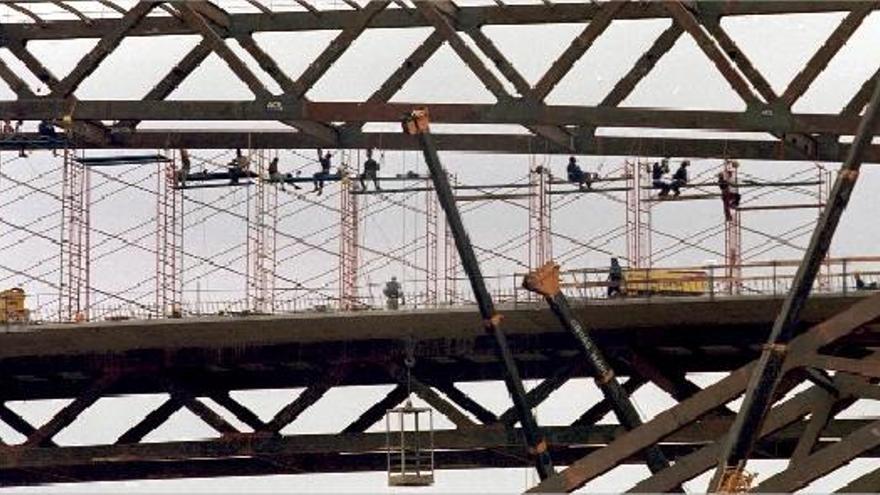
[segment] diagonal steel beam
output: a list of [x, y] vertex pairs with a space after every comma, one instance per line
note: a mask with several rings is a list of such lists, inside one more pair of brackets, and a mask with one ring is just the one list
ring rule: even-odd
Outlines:
[[[435, 30], [423, 41], [383, 83], [367, 100], [367, 103], [381, 103], [389, 101], [432, 56], [444, 43], [444, 37]], [[365, 122], [361, 121], [352, 121], [343, 126], [343, 132], [351, 132], [361, 130]]]
[[29, 435], [24, 445], [31, 446], [44, 446], [57, 434], [76, 420], [81, 413], [93, 405], [117, 379], [117, 375], [105, 375], [99, 379], [72, 402], [60, 410], [47, 422]]
[[[577, 359], [559, 368], [550, 376], [529, 391], [525, 396], [525, 401], [529, 408], [535, 408], [544, 401], [554, 392], [571, 379], [574, 374], [583, 368], [582, 360]], [[518, 419], [516, 408], [512, 406], [498, 416], [499, 423], [513, 425]]]
[[[486, 66], [458, 33], [456, 29], [441, 10], [443, 7], [447, 12], [456, 8], [451, 2], [438, 2], [421, 0], [416, 2], [419, 11], [447, 41], [456, 54], [499, 102], [509, 101], [511, 97], [501, 82]], [[563, 148], [571, 148], [571, 136], [563, 130], [547, 126], [527, 126], [528, 129], [552, 141]], [[488, 46], [490, 59], [507, 67], [501, 72], [511, 72], [512, 67], [509, 63], [505, 64], [503, 55], [489, 42]], [[516, 86], [521, 86], [523, 81], [521, 77], [514, 76]], [[527, 94], [532, 94], [530, 88]]]
[[736, 476], [743, 469], [755, 442], [755, 433], [759, 431], [775, 389], [782, 375], [782, 364], [788, 352], [788, 344], [792, 337], [822, 261], [827, 255], [832, 239], [858, 179], [864, 151], [871, 144], [874, 130], [880, 120], [880, 85], [877, 85], [849, 152], [848, 157], [841, 167], [832, 190], [781, 310], [775, 322], [749, 384], [745, 397], [731, 431], [730, 438], [719, 461], [719, 465], [713, 480], [712, 489], [725, 485], [726, 476]]
[[272, 433], [278, 433], [284, 428], [298, 418], [300, 414], [313, 405], [325, 395], [330, 389], [338, 384], [345, 376], [348, 371], [347, 366], [340, 365], [321, 379], [317, 380], [311, 385], [301, 392], [294, 400], [279, 411], [266, 425], [264, 431]]
[[[246, 84], [257, 99], [266, 99], [272, 96], [270, 92], [254, 73], [247, 66], [226, 44], [223, 38], [210, 25], [202, 13], [209, 13], [214, 18], [220, 19], [221, 26], [224, 18], [221, 11], [219, 11], [208, 2], [189, 2], [177, 6], [187, 23], [197, 29], [210, 46], [214, 53], [221, 57], [240, 80]], [[335, 132], [317, 123], [294, 121], [285, 121], [284, 123], [295, 127], [300, 130], [316, 137], [326, 144], [333, 144], [337, 141]]]
[[[144, 97], [143, 101], [160, 101], [165, 99], [210, 55], [213, 51], [211, 43], [204, 39], [190, 50]], [[132, 119], [119, 121], [114, 127], [121, 128], [134, 129], [140, 122], [140, 120]]]
[[778, 96], [764, 77], [754, 66], [750, 60], [723, 28], [721, 25], [720, 18], [702, 18], [702, 24], [706, 29], [718, 43], [721, 48], [739, 69], [746, 78], [764, 99], [767, 102], [773, 102], [777, 100]]
[[836, 493], [876, 493], [880, 492], [880, 467], [869, 472], [850, 482], [845, 486], [838, 490]]
[[209, 407], [199, 400], [190, 392], [181, 388], [177, 385], [171, 384], [169, 388], [171, 396], [182, 404], [187, 409], [194, 414], [206, 424], [219, 433], [225, 436], [240, 433], [238, 429]]
[[255, 413], [231, 397], [228, 392], [220, 392], [209, 395], [209, 398], [230, 412], [240, 421], [248, 426], [255, 431], [260, 431], [264, 429], [266, 425]]
[[780, 98], [782, 104], [789, 108], [799, 99], [822, 72], [833, 58], [852, 36], [868, 15], [872, 13], [875, 7], [870, 1], [861, 4], [848, 14], [804, 67], [802, 71], [796, 75]]
[[[34, 426], [18, 414], [7, 407], [4, 403], [0, 402], [0, 421], [4, 422], [15, 431], [27, 438], [34, 434], [37, 430]], [[48, 446], [54, 446], [55, 444], [51, 440], [43, 443]]]
[[174, 414], [182, 408], [183, 404], [175, 397], [170, 397], [158, 407], [149, 413], [140, 421], [125, 432], [117, 439], [116, 444], [132, 444], [139, 443], [145, 436], [154, 431], [168, 420]]
[[840, 115], [847, 116], [855, 116], [861, 114], [868, 102], [880, 77], [880, 69], [877, 69], [863, 84], [858, 91], [842, 110]]
[[34, 98], [36, 96], [25, 81], [24, 81], [4, 62], [0, 59], [0, 79], [2, 79], [17, 96], [20, 99]]
[[670, 27], [663, 31], [653, 44], [635, 63], [628, 73], [620, 79], [608, 95], [601, 101], [600, 106], [616, 106], [624, 101], [641, 81], [651, 72], [663, 55], [669, 52], [683, 33], [681, 26], [674, 22]]
[[346, 26], [330, 43], [328, 47], [318, 56], [300, 76], [296, 82], [294, 91], [289, 95], [295, 98], [302, 98], [344, 53], [363, 32], [372, 19], [386, 8], [391, 0], [371, 0], [365, 7], [359, 10], [357, 16], [350, 25]]
[[[577, 418], [571, 425], [572, 427], [593, 425], [600, 420], [606, 415], [612, 411], [612, 407], [611, 403], [608, 399], [605, 399], [595, 404]], [[648, 382], [648, 380], [641, 376], [634, 376], [627, 379], [622, 385], [626, 393], [631, 395]]]
[[85, 15], [83, 12], [69, 4], [69, 3], [62, 0], [48, 0], [53, 4], [64, 10], [73, 14], [81, 20], [87, 24], [91, 24], [92, 19]]
[[498, 421], [498, 417], [493, 413], [478, 403], [464, 392], [457, 387], [453, 382], [440, 379], [433, 378], [429, 381], [435, 388], [447, 396], [449, 400], [466, 411], [471, 413], [481, 422], [485, 424], [490, 424]]
[[609, 26], [620, 9], [626, 4], [626, 0], [609, 0], [603, 4], [598, 12], [589, 23], [587, 27], [574, 39], [569, 47], [556, 59], [548, 70], [536, 84], [533, 91], [534, 98], [538, 100], [544, 100], [558, 83], [567, 75], [576, 62], [581, 58], [598, 38]]
[[342, 433], [358, 433], [363, 432], [384, 417], [388, 409], [394, 408], [410, 395], [405, 386], [396, 385], [388, 394], [375, 404], [371, 406], [353, 422], [342, 430]]
[[56, 85], [52, 92], [53, 96], [65, 98], [71, 95], [80, 84], [84, 80], [97, 69], [100, 64], [116, 49], [129, 31], [133, 28], [152, 10], [158, 6], [159, 2], [137, 2], [118, 22], [115, 28], [104, 35], [92, 50], [81, 59], [70, 73]]
[[[270, 55], [261, 49], [250, 34], [242, 34], [235, 37], [239, 43], [257, 62], [264, 71], [272, 77], [285, 93], [292, 94], [296, 92], [296, 83], [285, 74]], [[318, 137], [325, 143], [329, 145], [335, 144], [337, 140], [337, 132], [330, 126], [316, 122], [304, 121], [282, 121], [311, 135]], [[301, 101], [308, 101], [303, 95]]]
[[760, 493], [790, 493], [802, 488], [811, 482], [833, 472], [869, 450], [880, 446], [880, 419], [867, 425], [834, 444], [828, 446], [802, 460], [799, 464], [773, 476], [758, 485], [753, 491]]
[[[423, 383], [419, 380], [415, 378], [411, 378], [409, 382], [412, 388], [413, 393], [430, 405], [453, 423], [458, 428], [472, 428], [478, 425], [448, 401], [435, 392], [431, 387]], [[398, 379], [402, 378], [398, 375]]]

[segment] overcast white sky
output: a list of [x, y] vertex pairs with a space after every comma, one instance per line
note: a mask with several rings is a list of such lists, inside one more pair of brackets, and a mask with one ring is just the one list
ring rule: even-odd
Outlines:
[[[840, 21], [842, 14], [725, 19], [725, 28], [779, 94]], [[740, 110], [744, 106], [687, 35], [683, 37], [625, 102], [624, 106]], [[597, 104], [670, 21], [663, 20], [616, 21], [547, 99], [550, 104]], [[363, 101], [429, 33], [428, 29], [368, 30], [307, 95], [315, 101]], [[76, 91], [80, 99], [139, 99], [199, 40], [192, 35], [169, 39], [129, 39]], [[249, 491], [387, 491], [383, 473], [370, 474], [287, 476], [247, 479], [162, 481], [97, 484], [3, 491], [186, 492]], [[625, 240], [608, 233], [625, 222], [625, 206], [595, 194], [559, 202], [554, 213], [554, 230], [577, 239], [592, 239], [598, 250], [572, 251], [572, 244], [556, 239], [553, 250], [567, 268], [604, 266], [610, 254], [625, 255]], [[153, 169], [118, 168], [106, 171], [107, 177], [93, 177], [93, 184], [106, 183], [94, 194], [93, 227], [124, 235], [128, 241], [151, 247], [150, 220], [155, 213]], [[880, 14], [872, 14], [793, 109], [802, 112], [838, 112], [880, 63]], [[531, 83], [535, 83], [584, 25], [487, 27], [485, 31]], [[491, 102], [495, 100], [445, 45], [393, 99], [402, 102]], [[192, 212], [185, 242], [187, 253], [242, 269], [244, 223], [227, 215], [209, 215], [204, 210]], [[61, 445], [111, 441], [161, 399], [157, 397], [103, 399], [57, 439]], [[566, 157], [443, 153], [444, 164], [465, 183], [523, 182], [531, 163], [545, 163], [561, 176]], [[880, 173], [867, 166], [833, 246], [834, 256], [875, 254], [880, 237], [874, 217], [877, 202], [869, 193], [879, 185]], [[156, 264], [151, 254], [93, 234], [102, 257], [94, 262], [93, 283], [105, 291], [117, 292], [149, 277]], [[509, 240], [525, 233], [528, 215], [522, 209], [498, 204], [478, 207], [465, 215], [476, 245], [508, 247], [510, 257], [525, 260], [525, 248]], [[355, 390], [334, 390], [294, 424], [288, 432], [335, 432], [388, 389], [366, 386]], [[0, 176], [0, 216], [57, 238], [57, 201], [40, 194], [17, 201], [26, 190]], [[421, 216], [394, 205], [364, 221], [362, 244], [381, 252], [418, 240], [424, 229]], [[271, 33], [255, 35], [257, 40], [293, 78], [338, 34], [328, 31], [313, 33]], [[324, 207], [307, 209], [294, 197], [282, 198], [280, 230], [290, 236], [304, 236], [334, 252], [338, 245], [335, 215]], [[213, 54], [170, 98], [175, 99], [250, 99], [251, 94]], [[423, 492], [519, 491], [533, 481], [527, 470], [492, 470], [476, 472], [440, 472], [437, 485]], [[664, 205], [653, 213], [655, 228], [684, 239], [721, 224], [723, 212], [715, 202]], [[287, 238], [279, 252], [279, 273], [293, 280], [310, 280], [334, 293], [335, 261], [332, 255], [308, 251]], [[0, 243], [0, 264], [22, 270], [45, 258], [40, 269], [54, 282], [57, 247], [48, 240], [12, 232], [3, 224], [2, 238], [27, 240]], [[537, 412], [542, 424], [566, 424], [600, 397], [591, 383], [576, 380], [562, 388]], [[187, 298], [199, 287], [203, 298], [230, 299], [242, 296], [242, 277], [187, 259]], [[42, 152], [25, 161], [3, 155], [1, 173], [56, 193], [59, 161]], [[35, 42], [28, 46], [57, 76], [64, 76], [96, 40], [63, 42]], [[723, 244], [723, 231], [702, 243], [705, 249], [676, 252], [677, 240], [655, 236], [655, 248], [670, 254], [656, 262], [668, 266], [716, 261]], [[815, 220], [815, 210], [747, 215], [745, 225], [758, 231], [779, 233]], [[813, 164], [744, 161], [742, 171], [762, 179], [816, 176]], [[149, 441], [210, 437], [213, 433], [184, 411], [148, 437]], [[238, 395], [267, 419], [299, 391], [257, 391]], [[641, 467], [623, 467], [587, 485], [588, 491], [619, 491], [647, 471]], [[191, 191], [188, 197], [243, 214], [244, 191]], [[370, 273], [364, 283], [377, 284], [394, 274], [402, 278], [409, 289], [418, 290], [420, 273], [394, 261]], [[379, 152], [388, 174], [424, 169], [419, 153]], [[501, 384], [463, 385], [494, 410], [503, 410], [509, 402]], [[859, 462], [808, 487], [812, 491], [836, 490], [871, 465]], [[672, 402], [655, 388], [646, 387], [635, 396], [643, 416], [650, 417]], [[38, 424], [64, 404], [63, 400], [9, 406]], [[280, 151], [283, 170], [312, 170], [313, 150]], [[0, 269], [4, 284], [20, 283], [44, 305], [55, 293], [49, 286], [15, 277]], [[481, 255], [486, 275], [507, 276], [523, 267], [506, 259]], [[653, 157], [581, 157], [588, 167], [609, 174], [626, 159]], [[693, 174], [715, 174], [721, 160], [695, 160]], [[795, 258], [799, 251], [781, 246], [753, 259]], [[743, 249], [760, 252], [766, 236], [746, 233]], [[758, 463], [754, 469], [763, 480], [784, 466], [780, 463]], [[780, 193], [770, 199], [775, 202], [804, 202], [802, 196]], [[15, 433], [0, 424], [0, 438], [7, 442], [21, 441]], [[371, 196], [365, 208], [374, 212], [388, 204]], [[398, 200], [413, 208], [423, 207], [423, 196]], [[402, 254], [410, 263], [421, 264], [421, 250]], [[325, 206], [336, 207], [335, 186], [329, 186]], [[120, 190], [119, 177], [145, 187]], [[691, 378], [704, 385], [718, 378], [705, 374]], [[152, 281], [135, 289], [131, 294], [150, 293]], [[692, 490], [705, 490], [705, 479], [689, 483]], [[864, 404], [857, 411], [875, 415], [878, 408]], [[487, 132], [523, 132], [513, 128], [486, 128]], [[804, 246], [810, 227], [792, 243]], [[0, 99], [15, 98], [5, 86], [0, 88]], [[5, 49], [0, 49], [0, 58], [17, 67]], [[229, 125], [222, 123], [189, 123], [198, 127]], [[270, 88], [277, 88], [267, 75], [258, 73]], [[365, 260], [381, 265], [375, 255], [365, 254]], [[144, 127], [163, 127], [168, 123], [145, 123]], [[617, 134], [647, 131], [615, 130]], [[254, 123], [254, 128], [278, 125]], [[347, 160], [358, 162], [356, 151]], [[331, 225], [326, 232], [309, 235]]]

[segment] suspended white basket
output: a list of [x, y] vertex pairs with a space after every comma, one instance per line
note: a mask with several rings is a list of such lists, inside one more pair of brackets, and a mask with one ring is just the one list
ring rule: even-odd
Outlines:
[[409, 400], [403, 407], [388, 410], [386, 414], [386, 429], [388, 460], [388, 485], [394, 487], [406, 486], [411, 487], [431, 486], [434, 482], [433, 416], [433, 412], [430, 408], [418, 407], [413, 407]]

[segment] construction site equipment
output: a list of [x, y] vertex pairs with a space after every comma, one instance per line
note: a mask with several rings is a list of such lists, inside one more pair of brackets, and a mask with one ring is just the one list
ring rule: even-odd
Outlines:
[[402, 122], [404, 132], [417, 137], [430, 173], [438, 201], [443, 209], [464, 270], [468, 277], [482, 318], [485, 330], [496, 339], [496, 350], [505, 367], [505, 383], [514, 403], [515, 409], [523, 429], [523, 435], [530, 455], [534, 456], [537, 470], [541, 480], [555, 474], [547, 443], [539, 429], [531, 410], [519, 372], [505, 334], [501, 328], [502, 317], [495, 310], [493, 301], [484, 281], [477, 258], [458, 209], [448, 175], [440, 161], [435, 144], [429, 130], [429, 115], [427, 109], [416, 109], [406, 116]]
[[703, 295], [710, 291], [710, 282], [708, 274], [701, 270], [636, 269], [635, 269], [623, 271], [623, 292], [628, 295]]
[[25, 323], [29, 321], [29, 311], [25, 306], [25, 301], [26, 295], [24, 290], [20, 288], [14, 288], [0, 292], [0, 323], [6, 324], [15, 323]]
[[[626, 391], [618, 381], [612, 368], [584, 326], [573, 314], [566, 298], [560, 290], [559, 265], [549, 262], [524, 277], [523, 287], [544, 297], [551, 309], [565, 329], [575, 337], [595, 377], [595, 381], [623, 426], [630, 431], [642, 425], [642, 421]], [[669, 467], [669, 462], [660, 450], [658, 446], [654, 445], [645, 450], [647, 464], [650, 470], [655, 473]]]
[[429, 486], [434, 483], [433, 412], [430, 408], [412, 406], [411, 400], [407, 400], [404, 406], [386, 411], [386, 433], [388, 452], [388, 486], [405, 486], [414, 487]]

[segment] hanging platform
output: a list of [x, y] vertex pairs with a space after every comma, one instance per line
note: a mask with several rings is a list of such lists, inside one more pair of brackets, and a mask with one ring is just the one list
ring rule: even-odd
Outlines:
[[88, 167], [99, 166], [144, 165], [145, 164], [166, 163], [172, 160], [158, 153], [153, 155], [124, 155], [97, 157], [91, 157], [75, 158], [74, 161]]
[[735, 209], [739, 211], [760, 211], [783, 210], [801, 209], [822, 208], [826, 205], [823, 203], [805, 203], [803, 204], [793, 204], [771, 205], [766, 205], [744, 206]]
[[189, 185], [177, 186], [173, 188], [176, 190], [202, 189], [221, 188], [233, 187], [242, 186], [249, 186], [255, 184], [249, 180], [244, 182], [232, 183], [214, 183], [194, 185]]
[[610, 188], [586, 189], [575, 189], [556, 191], [551, 190], [546, 193], [552, 195], [563, 194], [579, 194], [600, 193], [623, 192], [629, 191], [632, 189], [628, 187], [612, 187]]
[[[187, 174], [185, 182], [195, 182], [218, 181], [222, 180], [229, 181], [232, 177], [228, 171], [226, 172], [200, 172]], [[239, 179], [253, 179], [259, 176], [254, 172], [250, 171], [239, 175], [238, 176]]]
[[652, 196], [646, 200], [650, 202], [673, 202], [695, 200], [704, 200], [717, 199], [721, 198], [721, 194], [697, 194], [676, 196], [671, 195], [665, 196]]
[[388, 469], [388, 485], [392, 487], [406, 486], [411, 487], [422, 487], [434, 485], [434, 443], [433, 412], [430, 408], [414, 407], [408, 399], [404, 406], [386, 411], [386, 438]]
[[464, 195], [455, 197], [455, 201], [465, 202], [499, 200], [518, 200], [527, 199], [536, 196], [535, 194], [526, 194], [522, 193], [516, 194], [515, 193], [509, 194], [490, 194], [476, 195]]

